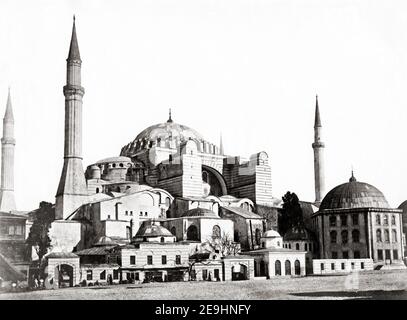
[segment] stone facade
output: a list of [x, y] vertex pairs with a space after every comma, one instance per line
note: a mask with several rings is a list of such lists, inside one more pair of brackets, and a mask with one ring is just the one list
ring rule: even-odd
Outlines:
[[373, 270], [374, 265], [372, 259], [314, 259], [313, 262], [313, 274], [327, 274], [342, 273], [346, 273], [358, 271], [366, 271]]

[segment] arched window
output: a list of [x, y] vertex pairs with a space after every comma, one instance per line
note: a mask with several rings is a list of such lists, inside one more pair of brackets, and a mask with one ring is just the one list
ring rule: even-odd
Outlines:
[[221, 230], [219, 226], [218, 225], [214, 225], [216, 226], [213, 226], [212, 233], [212, 237], [213, 239], [217, 239], [221, 238]]
[[382, 233], [380, 229], [377, 229], [376, 232], [376, 241], [378, 242], [382, 242]]
[[352, 242], [355, 243], [359, 243], [360, 239], [360, 234], [359, 230], [353, 230], [352, 233]]
[[196, 226], [192, 225], [187, 229], [187, 240], [199, 241], [198, 232], [198, 230]]
[[299, 275], [301, 274], [301, 270], [300, 261], [298, 260], [296, 260], [294, 264], [295, 270], [295, 275]]
[[100, 192], [99, 188], [96, 188], [96, 193], [99, 193]]
[[205, 183], [209, 183], [209, 179], [208, 172], [204, 171], [202, 171], [202, 179]]
[[300, 248], [299, 243], [296, 243], [295, 248], [296, 246], [296, 250], [300, 250]]
[[395, 215], [392, 215], [391, 219], [391, 223], [392, 225], [396, 225], [396, 219]]
[[285, 263], [285, 275], [291, 275], [291, 262], [288, 260], [286, 260]]
[[384, 233], [385, 242], [390, 242], [389, 233], [389, 231], [387, 230], [385, 230]]
[[387, 226], [389, 221], [388, 220], [388, 216], [386, 215], [384, 215], [383, 222], [384, 225]]
[[381, 225], [381, 218], [379, 214], [377, 214], [376, 217], [376, 223], [377, 225]]
[[280, 276], [281, 274], [281, 262], [278, 260], [276, 260], [275, 263], [275, 274], [276, 276]]
[[176, 236], [176, 229], [174, 225], [171, 229], [171, 234], [175, 236]]
[[348, 241], [348, 231], [346, 230], [344, 230], [341, 232], [342, 244], [346, 244]]
[[171, 198], [167, 197], [165, 199], [165, 205], [168, 207], [170, 207], [170, 199]]
[[308, 245], [306, 242], [304, 245], [304, 251], [308, 251]]
[[337, 232], [335, 231], [331, 231], [330, 234], [330, 243], [337, 243]]
[[116, 190], [118, 192], [120, 192], [120, 187], [117, 187]]
[[255, 240], [257, 245], [260, 245], [261, 232], [260, 229], [256, 228], [255, 233]]
[[394, 228], [392, 231], [392, 242], [397, 242], [397, 232]]

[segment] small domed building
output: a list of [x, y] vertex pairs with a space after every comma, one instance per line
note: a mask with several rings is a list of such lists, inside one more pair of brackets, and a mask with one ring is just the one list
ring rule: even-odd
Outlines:
[[146, 221], [140, 227], [137, 233], [130, 244], [124, 246], [120, 246], [113, 249], [110, 259], [118, 261], [120, 265], [120, 280], [132, 283], [137, 282], [137, 283], [155, 281], [161, 282], [164, 281], [188, 281], [188, 276], [187, 272], [188, 268], [189, 248], [188, 244], [180, 242], [175, 242], [175, 238], [168, 229], [162, 226], [159, 221]]
[[289, 249], [283, 247], [283, 238], [276, 230], [267, 230], [262, 236], [260, 241], [261, 243], [261, 248], [256, 250], [246, 251], [243, 253], [254, 258], [254, 272], [255, 276], [269, 278], [277, 276], [306, 276], [306, 252], [304, 251]]
[[313, 216], [313, 226], [318, 235], [319, 254], [321, 259], [357, 259], [368, 258], [372, 259], [376, 265], [400, 265], [403, 256], [402, 243], [402, 210], [391, 208], [382, 192], [370, 184], [357, 181], [352, 172], [349, 182], [342, 184], [329, 191], [322, 201], [318, 211]]

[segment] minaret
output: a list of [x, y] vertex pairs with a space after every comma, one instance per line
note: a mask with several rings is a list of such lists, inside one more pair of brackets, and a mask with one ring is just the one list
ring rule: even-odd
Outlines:
[[315, 186], [315, 203], [318, 204], [321, 202], [325, 194], [325, 187], [324, 164], [324, 158], [323, 153], [325, 145], [321, 140], [322, 128], [319, 110], [318, 100], [318, 96], [316, 96], [315, 122], [314, 125], [314, 142], [312, 145], [314, 152], [314, 164]]
[[87, 201], [87, 190], [85, 177], [82, 162], [82, 98], [84, 94], [84, 89], [81, 85], [81, 61], [76, 33], [75, 22], [75, 17], [74, 17], [71, 41], [67, 62], [67, 73], [66, 84], [63, 89], [65, 97], [65, 125], [64, 148], [64, 164], [56, 196], [56, 210], [55, 215], [56, 219], [66, 219], [71, 213]]
[[10, 92], [10, 88], [8, 92], [8, 97], [5, 115], [3, 119], [3, 136], [1, 140], [2, 145], [1, 168], [1, 183], [0, 206], [0, 211], [5, 212], [9, 212], [16, 209], [14, 194], [14, 150], [16, 142], [14, 135], [14, 120]]
[[223, 143], [222, 134], [220, 134], [220, 140], [219, 149], [220, 155], [224, 155], [224, 150]]

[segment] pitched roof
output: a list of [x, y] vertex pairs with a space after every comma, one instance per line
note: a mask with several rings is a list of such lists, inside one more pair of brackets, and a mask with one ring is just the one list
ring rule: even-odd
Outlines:
[[8, 92], [8, 96], [6, 108], [4, 119], [5, 120], [14, 121], [14, 119], [12, 107], [11, 101], [10, 88], [9, 88]]
[[246, 219], [263, 219], [261, 216], [247, 210], [239, 207], [226, 207], [222, 206], [222, 208], [223, 208]]
[[86, 249], [80, 250], [82, 251], [75, 252], [76, 255], [81, 256], [93, 255], [100, 256], [107, 255], [109, 250], [110, 249], [114, 247], [115, 246], [110, 246], [108, 247], [94, 247]]

